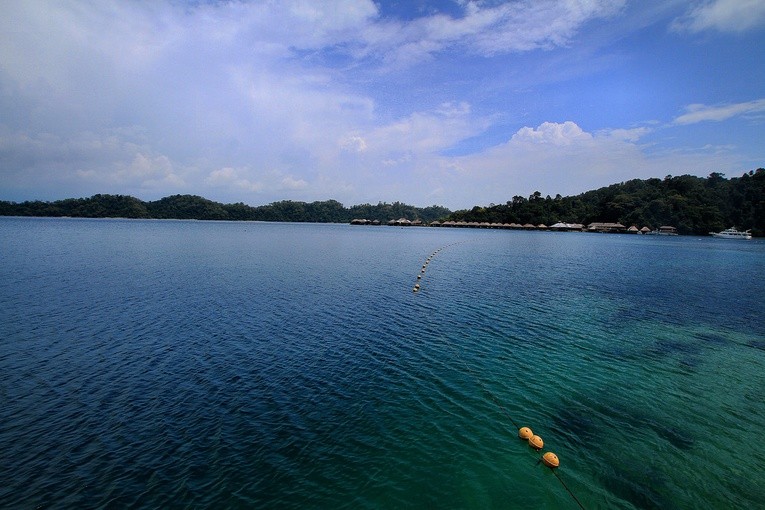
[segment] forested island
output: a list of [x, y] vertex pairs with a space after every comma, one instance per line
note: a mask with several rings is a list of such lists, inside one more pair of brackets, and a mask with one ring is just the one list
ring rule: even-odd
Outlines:
[[538, 191], [528, 197], [514, 196], [504, 204], [474, 207], [469, 210], [452, 211], [437, 205], [421, 208], [396, 202], [358, 205], [347, 207], [335, 200], [310, 202], [281, 201], [261, 206], [250, 206], [243, 203], [223, 204], [194, 195], [175, 195], [147, 202], [131, 196], [98, 194], [88, 198], [72, 198], [50, 202], [36, 201], [14, 202], [0, 201], [0, 216], [31, 216], [103, 218], [108, 217], [133, 218], [348, 223], [357, 217], [384, 223], [400, 218], [419, 220], [425, 224], [438, 220], [477, 222], [534, 224], [610, 222], [656, 228], [661, 225], [673, 225], [680, 234], [705, 234], [732, 226], [751, 230], [753, 235], [765, 236], [765, 169], [759, 168], [736, 178], [726, 178], [722, 173], [712, 173], [706, 178], [685, 175], [665, 178], [636, 179], [567, 197], [543, 197]]
[[375, 205], [366, 204], [347, 207], [335, 200], [317, 201], [310, 203], [295, 201], [281, 201], [262, 206], [253, 207], [243, 203], [221, 204], [196, 195], [174, 195], [155, 201], [144, 202], [133, 196], [98, 194], [88, 198], [71, 198], [52, 202], [30, 201], [19, 203], [0, 201], [0, 216], [82, 217], [87, 218], [183, 219], [245, 221], [321, 222], [326, 223], [348, 223], [355, 217], [369, 217], [386, 221], [400, 217], [419, 218], [425, 223], [445, 217], [451, 213], [449, 209], [438, 206], [421, 208], [396, 202], [391, 204], [382, 202]]
[[741, 230], [750, 229], [755, 236], [765, 236], [765, 169], [759, 168], [739, 177], [727, 179], [720, 173], [712, 173], [706, 178], [685, 175], [665, 178], [636, 179], [590, 191], [571, 197], [543, 197], [537, 192], [528, 197], [515, 196], [505, 204], [482, 207], [477, 206], [469, 210], [457, 211], [448, 216], [448, 220], [473, 222], [552, 224], [558, 222], [588, 224], [594, 222], [609, 222], [656, 228], [662, 225], [673, 225], [679, 233], [704, 235], [734, 226]]

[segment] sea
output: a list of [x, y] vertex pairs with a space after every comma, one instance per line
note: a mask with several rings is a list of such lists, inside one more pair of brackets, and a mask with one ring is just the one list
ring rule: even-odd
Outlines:
[[[765, 242], [710, 238], [321, 224], [0, 217], [0, 509], [200, 508], [297, 509], [511, 509], [762, 508], [765, 494]], [[518, 437], [519, 427], [530, 427], [545, 443], [539, 452]], [[553, 470], [540, 461], [546, 451], [556, 454], [561, 465]]]

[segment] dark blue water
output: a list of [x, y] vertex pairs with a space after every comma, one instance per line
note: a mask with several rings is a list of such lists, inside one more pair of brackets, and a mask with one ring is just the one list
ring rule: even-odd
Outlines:
[[[4, 508], [580, 508], [755, 508], [765, 501], [765, 448], [761, 439], [765, 424], [765, 283], [765, 243], [700, 238], [325, 225], [161, 221], [0, 218], [0, 505]], [[530, 426], [562, 460], [556, 473], [538, 463], [539, 455], [518, 439], [516, 426]]]

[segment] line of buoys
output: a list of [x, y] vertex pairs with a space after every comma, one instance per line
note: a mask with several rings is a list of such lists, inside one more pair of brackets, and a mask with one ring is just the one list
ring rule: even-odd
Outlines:
[[[451, 243], [451, 244], [443, 246], [437, 249], [427, 257], [422, 266], [420, 272], [417, 276], [417, 280], [421, 280], [427, 269], [430, 262], [439, 252], [448, 247], [454, 245], [461, 243]], [[416, 284], [414, 288], [413, 287], [413, 292], [418, 292], [420, 288], [420, 284]]]
[[[534, 434], [532, 430], [528, 427], [521, 427], [518, 432], [518, 437], [522, 440], [527, 441], [529, 445], [537, 451], [541, 450], [544, 446], [544, 442], [540, 436]], [[542, 462], [548, 467], [552, 469], [558, 468], [560, 464], [557, 455], [552, 452], [546, 452], [542, 457]]]
[[[544, 446], [544, 442], [540, 436], [533, 433], [532, 429], [524, 426], [519, 428], [517, 424], [503, 404], [483, 382], [480, 376], [462, 357], [458, 349], [449, 339], [442, 335], [442, 337], [450, 348], [475, 380], [477, 384], [505, 415], [510, 422], [518, 429], [518, 437], [525, 442], [537, 452], [541, 451]], [[573, 492], [567, 485], [557, 470], [560, 465], [560, 461], [557, 455], [553, 452], [547, 451], [538, 459], [537, 464], [541, 463], [551, 470], [563, 487], [582, 510], [585, 508]], [[425, 273], [429, 263], [435, 255], [445, 248], [452, 245], [447, 245], [436, 250], [426, 259], [419, 274], [417, 276], [418, 281], [422, 279]], [[421, 285], [417, 282], [413, 289], [415, 293], [419, 291]]]

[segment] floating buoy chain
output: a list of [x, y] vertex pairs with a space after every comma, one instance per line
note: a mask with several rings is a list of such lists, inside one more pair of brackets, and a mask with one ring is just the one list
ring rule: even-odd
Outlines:
[[418, 282], [414, 286], [412, 290], [415, 293], [419, 292], [421, 286], [419, 282], [424, 276], [427, 268], [430, 262], [438, 253], [447, 248], [455, 245], [463, 243], [468, 241], [461, 241], [442, 246], [437, 249], [431, 254], [427, 257], [421, 268], [420, 272], [416, 278]]
[[[532, 430], [528, 427], [519, 427], [508, 410], [502, 403], [498, 397], [488, 388], [479, 375], [465, 360], [455, 345], [449, 339], [442, 335], [441, 338], [453, 353], [455, 357], [464, 367], [466, 372], [470, 374], [477, 385], [508, 419], [518, 431], [518, 437], [528, 443], [528, 445], [537, 451], [541, 451], [544, 446], [544, 442], [540, 436], [534, 434]], [[542, 463], [547, 467], [551, 469], [553, 473], [564, 488], [581, 509], [586, 509], [560, 476], [557, 470], [560, 464], [557, 454], [547, 451], [539, 458], [538, 463]]]
[[[480, 376], [465, 360], [455, 345], [445, 336], [441, 335], [442, 339], [470, 375], [485, 394], [501, 411], [518, 431], [518, 437], [527, 442], [530, 447], [537, 451], [541, 451], [545, 443], [539, 435], [535, 435], [529, 427], [519, 427], [507, 409], [498, 398], [484, 383]], [[546, 467], [550, 468], [557, 479], [581, 509], [586, 509], [560, 476], [557, 469], [560, 465], [559, 457], [554, 453], [547, 450], [539, 459], [537, 463], [543, 463]], [[424, 276], [429, 263], [436, 254], [445, 248], [460, 243], [452, 243], [436, 250], [427, 258], [422, 266], [421, 271], [417, 276], [418, 282]], [[416, 294], [420, 289], [420, 283], [415, 283], [413, 290]]]

